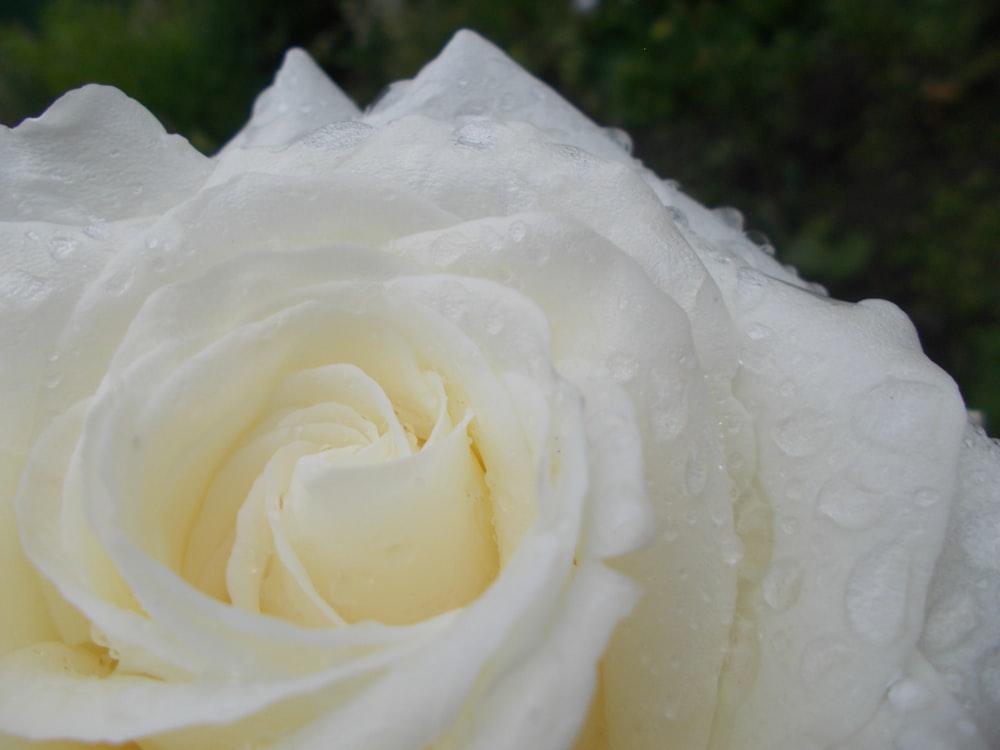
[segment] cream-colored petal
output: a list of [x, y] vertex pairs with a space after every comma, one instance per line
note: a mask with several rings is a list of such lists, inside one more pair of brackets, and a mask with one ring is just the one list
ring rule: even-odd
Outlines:
[[[742, 268], [719, 281], [745, 336], [735, 393], [752, 415], [757, 431], [757, 491], [772, 513], [772, 546], [766, 570], [742, 602], [737, 616], [751, 622], [760, 651], [757, 663], [731, 670], [722, 680], [751, 687], [736, 692], [717, 717], [716, 740], [721, 747], [768, 748], [787, 745], [828, 746], [849, 738], [873, 716], [890, 682], [900, 674], [919, 637], [931, 572], [942, 543], [965, 415], [953, 383], [921, 354], [909, 321], [887, 302], [836, 303]], [[776, 704], [783, 707], [780, 722], [764, 719]]]
[[357, 119], [361, 113], [355, 104], [325, 74], [306, 52], [296, 47], [286, 52], [281, 66], [275, 76], [272, 85], [260, 93], [255, 100], [250, 121], [226, 145], [221, 154], [224, 159], [228, 151], [256, 147], [281, 147], [316, 129], [334, 122]]
[[494, 580], [499, 568], [492, 521], [492, 508], [480, 465], [470, 449], [466, 419], [446, 439], [411, 456], [378, 465], [329, 467], [321, 460], [299, 460], [280, 511], [280, 523], [322, 597], [349, 621], [372, 619], [396, 625], [417, 622], [471, 602]]
[[[956, 701], [976, 721], [983, 740], [991, 747], [1000, 744], [1000, 446], [971, 424], [966, 429], [959, 456], [957, 489], [943, 549], [937, 561], [927, 600], [927, 611], [919, 644], [920, 651], [939, 674]], [[913, 498], [914, 502], [924, 505], [943, 501], [940, 496], [924, 493]]]
[[209, 161], [180, 136], [167, 134], [161, 124], [142, 106], [115, 88], [90, 84], [63, 95], [38, 118], [25, 120], [13, 130], [0, 126], [0, 163], [5, 164], [0, 181], [0, 192], [6, 196], [0, 208], [0, 221], [37, 220], [85, 226], [104, 221], [159, 214], [189, 197], [198, 190], [212, 168]]

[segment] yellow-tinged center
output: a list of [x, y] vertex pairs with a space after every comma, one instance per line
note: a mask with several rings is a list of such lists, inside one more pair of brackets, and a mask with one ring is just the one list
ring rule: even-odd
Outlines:
[[472, 602], [494, 581], [500, 566], [489, 483], [470, 432], [473, 414], [457, 412], [439, 375], [425, 371], [426, 392], [433, 394], [423, 413], [410, 413], [394, 405], [378, 383], [354, 365], [334, 364], [292, 374], [281, 381], [260, 421], [237, 442], [210, 482], [187, 544], [182, 573], [189, 582], [212, 596], [252, 612], [260, 612], [311, 627], [331, 627], [369, 619], [396, 625], [414, 623]]

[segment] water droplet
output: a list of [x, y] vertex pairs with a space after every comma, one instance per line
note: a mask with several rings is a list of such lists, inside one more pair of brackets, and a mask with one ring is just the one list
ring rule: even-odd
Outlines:
[[25, 233], [26, 238], [32, 241], [38, 241], [40, 238], [37, 232], [33, 231], [34, 230], [30, 230]]
[[698, 445], [694, 443], [689, 450], [687, 461], [685, 465], [685, 483], [688, 494], [692, 496], [696, 496], [702, 493], [707, 485], [708, 475], [708, 466], [702, 451]]
[[674, 696], [670, 696], [664, 702], [662, 711], [664, 718], [668, 721], [675, 721], [678, 715], [678, 711], [681, 703], [680, 699]]
[[124, 267], [115, 272], [105, 283], [105, 291], [112, 296], [120, 296], [124, 294], [132, 284], [134, 277], [134, 268], [130, 266]]
[[893, 750], [939, 750], [957, 748], [956, 744], [939, 728], [931, 726], [924, 726], [919, 723], [914, 726], [904, 726], [893, 738]]
[[744, 218], [742, 212], [735, 208], [731, 207], [722, 207], [713, 209], [712, 213], [724, 224], [728, 227], [735, 230], [742, 231], [744, 223]]
[[52, 372], [45, 377], [44, 384], [47, 389], [54, 389], [60, 385], [62, 381], [62, 373], [58, 372]]
[[604, 129], [605, 135], [628, 154], [633, 154], [633, 143], [629, 134], [625, 131], [619, 128], [613, 127], [608, 127]]
[[627, 382], [633, 379], [637, 373], [639, 368], [639, 364], [637, 360], [626, 352], [616, 352], [609, 357], [607, 361], [607, 365], [612, 378], [621, 383]]
[[500, 234], [492, 226], [486, 225], [481, 228], [480, 233], [480, 240], [487, 250], [493, 253], [499, 252], [504, 247], [504, 241]]
[[854, 430], [860, 437], [881, 446], [902, 450], [913, 445], [914, 438], [926, 433], [937, 424], [937, 416], [945, 399], [941, 389], [929, 384], [917, 381], [890, 378], [870, 389], [856, 400], [852, 410], [851, 423]]
[[735, 565], [742, 561], [745, 553], [744, 543], [740, 537], [734, 534], [730, 534], [722, 539], [720, 546], [723, 562], [730, 566]]
[[878, 496], [870, 494], [852, 482], [841, 477], [834, 477], [826, 482], [819, 492], [817, 506], [820, 512], [842, 528], [850, 530], [858, 530], [870, 527], [883, 516], [883, 509]]
[[455, 232], [449, 232], [434, 239], [430, 245], [433, 263], [439, 267], [447, 267], [463, 257], [469, 249], [469, 244], [465, 237]]
[[783, 629], [773, 633], [769, 642], [774, 651], [778, 653], [784, 653], [789, 649], [794, 641], [793, 629]]
[[146, 238], [145, 243], [146, 248], [152, 250], [158, 247], [160, 243], [159, 238], [154, 236], [150, 236]]
[[995, 703], [1000, 702], [1000, 647], [987, 655], [980, 664], [978, 672], [979, 685], [986, 703]]
[[799, 521], [794, 517], [788, 516], [783, 518], [779, 522], [779, 528], [782, 533], [788, 536], [794, 535], [799, 530]]
[[474, 120], [457, 129], [453, 135], [452, 142], [456, 147], [482, 151], [494, 146], [498, 139], [498, 124], [491, 120]]
[[766, 279], [763, 275], [748, 267], [741, 267], [737, 274], [737, 284], [734, 296], [734, 303], [739, 310], [746, 312], [758, 306], [764, 300]]
[[48, 297], [52, 290], [50, 281], [19, 270], [0, 271], [0, 299], [24, 303], [39, 302]]
[[494, 336], [500, 334], [503, 330], [505, 326], [505, 318], [502, 312], [497, 311], [493, 311], [488, 314], [485, 324], [485, 327], [488, 334]]
[[929, 508], [937, 504], [941, 498], [941, 493], [933, 488], [923, 488], [915, 491], [912, 496], [912, 500], [914, 505], [919, 508]]
[[758, 230], [749, 230], [746, 234], [747, 239], [755, 245], [763, 252], [770, 256], [774, 256], [776, 251], [766, 234]]
[[305, 136], [300, 142], [305, 146], [325, 150], [344, 150], [354, 148], [366, 140], [375, 132], [375, 128], [367, 124], [355, 121], [343, 121], [324, 126]]
[[957, 590], [950, 590], [934, 598], [930, 605], [926, 619], [922, 636], [922, 647], [931, 653], [940, 653], [951, 650], [958, 646], [975, 630], [979, 623], [978, 609], [972, 595], [965, 591]]
[[77, 242], [73, 239], [61, 236], [56, 236], [51, 239], [48, 244], [50, 256], [57, 261], [62, 261], [69, 257], [75, 250], [77, 246]]
[[678, 208], [671, 206], [666, 206], [665, 209], [668, 214], [675, 225], [682, 227], [689, 228], [689, 223], [686, 214]]
[[679, 536], [679, 532], [675, 524], [668, 520], [662, 525], [661, 537], [667, 542], [674, 542]]
[[768, 432], [775, 445], [785, 454], [792, 457], [799, 458], [817, 453], [827, 443], [829, 432], [824, 424], [818, 423], [816, 419], [808, 414], [792, 414], [794, 415], [775, 421]]
[[523, 242], [527, 236], [528, 232], [528, 227], [526, 223], [520, 220], [513, 221], [508, 228], [508, 235], [510, 239], [517, 243]]
[[878, 547], [859, 559], [849, 577], [845, 594], [845, 602], [848, 622], [855, 633], [872, 643], [885, 644], [891, 643], [899, 634], [904, 622], [910, 573], [910, 559], [905, 549], [897, 545]]
[[96, 222], [87, 226], [83, 230], [84, 234], [93, 239], [98, 240], [107, 240], [110, 236], [110, 231], [101, 222]]
[[682, 430], [688, 419], [688, 409], [683, 380], [677, 378], [663, 377], [655, 377], [655, 369], [652, 374], [650, 408], [649, 417], [651, 430], [655, 439], [659, 441], [668, 441], [674, 439]]
[[777, 559], [770, 567], [764, 577], [762, 584], [763, 597], [768, 606], [778, 612], [787, 611], [798, 599], [801, 592], [803, 580], [803, 573], [800, 565], [795, 559]]
[[889, 706], [898, 713], [912, 713], [924, 709], [931, 703], [932, 697], [927, 690], [911, 679], [905, 677], [896, 681], [890, 688], [887, 695]]
[[824, 637], [813, 640], [803, 648], [800, 664], [800, 675], [804, 683], [809, 686], [813, 685], [830, 674], [835, 670], [844, 668], [853, 652], [850, 648], [842, 639], [831, 637]]
[[746, 326], [745, 332], [748, 338], [754, 341], [761, 341], [768, 338], [773, 334], [773, 330], [769, 327], [760, 323], [753, 322]]

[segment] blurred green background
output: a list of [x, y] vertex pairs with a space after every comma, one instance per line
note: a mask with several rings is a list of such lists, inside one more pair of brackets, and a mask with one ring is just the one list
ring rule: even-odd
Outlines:
[[654, 2], [645, 0], [507, 0], [503, 2], [427, 0], [301, 0], [283, 3], [258, 0], [0, 0], [0, 122], [10, 125], [38, 113], [64, 90], [91, 81], [113, 84], [145, 104], [164, 124], [210, 154], [246, 121], [254, 95], [269, 82], [287, 46], [302, 45], [358, 103], [369, 103], [389, 81], [412, 76], [461, 25], [477, 29], [603, 124], [621, 126], [633, 136], [636, 154], [662, 176], [678, 179], [691, 195], [709, 205], [737, 205], [745, 214], [748, 228], [766, 233], [782, 259], [845, 300], [876, 296], [894, 300], [914, 318], [928, 354], [958, 379], [969, 407], [984, 410], [995, 433], [1000, 425], [1000, 169], [1000, 4], [978, 0], [755, 0]]

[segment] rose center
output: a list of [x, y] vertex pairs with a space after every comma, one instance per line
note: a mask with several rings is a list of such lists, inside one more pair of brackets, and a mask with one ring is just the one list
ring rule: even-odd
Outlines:
[[276, 616], [310, 627], [330, 627], [369, 619], [391, 624], [412, 624], [473, 601], [494, 580], [499, 567], [490, 494], [469, 430], [472, 413], [454, 414], [443, 379], [434, 372], [421, 373], [428, 398], [422, 414], [395, 406], [378, 382], [351, 364], [332, 364], [290, 374], [278, 384], [259, 422], [238, 441], [211, 480], [188, 543], [182, 570], [184, 577], [207, 594], [247, 610]]

